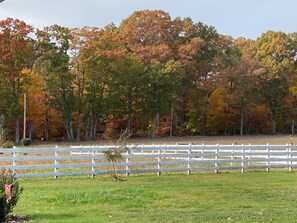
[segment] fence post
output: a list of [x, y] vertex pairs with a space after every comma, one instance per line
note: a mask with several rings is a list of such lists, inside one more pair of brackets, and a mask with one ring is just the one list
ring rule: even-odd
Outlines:
[[289, 158], [290, 158], [289, 155], [289, 145], [290, 144], [286, 143], [286, 148], [285, 146], [286, 150], [285, 148], [286, 154], [286, 158], [287, 160], [286, 165], [287, 163], [286, 168], [287, 169], [289, 169], [289, 163], [290, 165]]
[[190, 165], [191, 159], [192, 146], [191, 142], [189, 145], [188, 156], [188, 163], [187, 165], [188, 171], [187, 170], [188, 174], [189, 176], [191, 172], [190, 167], [191, 169], [191, 163]]
[[[216, 153], [215, 158], [216, 161], [218, 160], [219, 146], [219, 144], [216, 144], [216, 148], [215, 153]], [[215, 173], [218, 173], [218, 162], [216, 162], [215, 163]]]
[[248, 166], [250, 166], [251, 156], [251, 146], [252, 148], [251, 143], [249, 143], [249, 147], [248, 152], [249, 150], [248, 161], [249, 159], [248, 164]]
[[127, 151], [126, 154], [127, 158], [126, 156], [126, 177], [130, 176], [129, 175], [129, 168], [128, 163], [129, 165], [129, 160], [128, 155], [129, 157], [129, 151]]
[[[12, 172], [13, 170], [13, 174], [16, 174], [16, 169], [17, 163], [16, 158], [17, 160], [17, 154], [18, 156], [17, 152], [14, 151], [13, 154], [12, 153], [13, 157], [13, 163], [12, 161], [13, 168]], [[16, 147], [14, 145], [13, 148], [15, 151]]]
[[204, 143], [202, 143], [201, 157], [201, 160], [205, 159], [204, 158]]
[[161, 156], [161, 150], [158, 150], [158, 155], [159, 153], [158, 159], [158, 163], [157, 167], [158, 171], [157, 175], [160, 176], [161, 174], [160, 168]]
[[232, 146], [231, 154], [232, 152], [231, 159], [231, 166], [233, 166], [234, 158], [234, 144], [233, 142], [231, 148]]
[[292, 155], [293, 149], [292, 151], [293, 145], [290, 145], [289, 149], [290, 147], [289, 152], [290, 150], [290, 164], [289, 171], [292, 171], [293, 165], [293, 153]]
[[266, 150], [267, 154], [267, 158], [266, 167], [267, 165], [266, 171], [269, 172], [269, 168], [270, 162], [269, 161], [270, 157], [269, 153], [270, 153], [269, 143], [267, 143], [267, 149]]
[[58, 177], [57, 173], [59, 172], [59, 168], [57, 168], [58, 163], [59, 164], [58, 158], [59, 154], [58, 147], [56, 144], [55, 149], [55, 167], [54, 172], [55, 174], [54, 179], [58, 179]]
[[244, 146], [242, 143], [242, 148], [241, 153], [242, 151], [242, 155], [241, 159], [242, 157], [241, 168], [241, 173], [244, 173], [244, 163], [245, 155], [244, 157], [245, 150]]
[[95, 157], [95, 153], [96, 155], [95, 150], [93, 150], [92, 153], [92, 170], [91, 168], [92, 174], [92, 178], [95, 178], [95, 170], [96, 172], [95, 165], [96, 164]]

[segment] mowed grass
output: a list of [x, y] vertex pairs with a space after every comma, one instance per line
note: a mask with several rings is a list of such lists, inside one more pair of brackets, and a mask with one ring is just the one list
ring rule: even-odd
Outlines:
[[185, 174], [168, 174], [160, 176], [152, 175], [131, 176], [120, 182], [114, 182], [107, 176], [99, 176], [94, 179], [79, 177], [54, 179], [19, 179], [20, 183], [24, 188], [24, 192], [13, 214], [25, 216], [32, 222], [74, 223], [79, 222], [93, 223], [106, 222], [184, 222], [297, 222], [297, 173], [293, 172], [261, 172], [233, 173], [197, 173], [189, 176]]

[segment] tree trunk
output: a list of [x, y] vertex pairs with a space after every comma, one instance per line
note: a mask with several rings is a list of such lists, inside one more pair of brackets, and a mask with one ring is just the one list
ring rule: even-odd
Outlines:
[[97, 117], [98, 116], [94, 116], [93, 124], [92, 129], [93, 132], [92, 137], [93, 135], [92, 140], [96, 140], [97, 125], [97, 120], [98, 122]]
[[272, 111], [272, 133], [275, 134], [276, 132], [276, 112], [274, 111]]
[[201, 123], [201, 135], [204, 136], [206, 135], [206, 129], [207, 121], [206, 112], [203, 108], [202, 118]]
[[67, 121], [65, 121], [64, 124], [65, 129], [67, 134], [68, 140], [72, 140], [71, 139], [69, 128]]
[[90, 121], [90, 116], [88, 116], [86, 123], [85, 139], [87, 142], [88, 140], [89, 129]]
[[93, 121], [94, 117], [93, 119], [93, 113], [90, 117], [89, 129], [89, 133], [88, 140], [92, 140], [93, 138], [93, 125], [94, 119]]
[[81, 112], [79, 109], [77, 116], [77, 135], [76, 139], [79, 143], [80, 140], [80, 136], [81, 124]]
[[153, 138], [155, 138], [156, 132], [156, 131], [160, 126], [160, 116], [159, 112], [157, 112], [154, 117], [154, 122], [153, 131], [152, 135], [153, 133]]
[[74, 140], [74, 136], [73, 125], [73, 121], [69, 121], [69, 128], [71, 139], [72, 142]]
[[173, 129], [173, 106], [171, 106], [170, 122], [170, 137], [172, 137]]
[[132, 116], [132, 100], [131, 89], [129, 92], [128, 107], [128, 134], [132, 133], [131, 132]]
[[33, 127], [32, 123], [30, 122], [28, 126], [29, 128], [29, 138], [32, 139]]
[[112, 133], [112, 139], [115, 139], [115, 131], [116, 117], [114, 113], [113, 115], [113, 120]]
[[105, 118], [106, 122], [105, 123], [105, 127], [104, 134], [107, 139], [108, 137], [108, 131], [107, 133], [108, 127], [108, 123], [109, 125], [108, 120], [108, 114], [105, 114]]
[[204, 100], [202, 107], [201, 122], [201, 135], [204, 136], [206, 135], [206, 131], [207, 119], [207, 100], [208, 99]]
[[20, 141], [19, 136], [20, 136], [19, 127], [19, 121], [17, 116], [16, 120], [15, 131], [15, 144], [18, 145]]
[[151, 131], [150, 118], [150, 112], [148, 112], [148, 124], [147, 122], [148, 126], [148, 139], [152, 138], [151, 137]]
[[130, 111], [129, 110], [128, 119], [128, 124], [127, 128], [128, 130], [128, 134], [132, 133], [131, 132], [131, 128], [132, 118]]
[[73, 141], [74, 138], [73, 129], [72, 121], [66, 121], [65, 120], [64, 125], [67, 135], [69, 141]]
[[244, 108], [245, 107], [241, 106], [240, 117], [240, 135], [243, 136], [243, 128], [244, 122], [243, 124], [244, 120]]
[[294, 135], [295, 131], [295, 116], [293, 115], [291, 122], [291, 134]]
[[246, 134], [249, 135], [253, 124], [255, 122], [256, 118], [255, 118], [251, 121], [253, 122], [250, 122], [246, 131]]
[[41, 140], [45, 140], [48, 141], [48, 135], [49, 137], [48, 128], [48, 116], [46, 111], [46, 114], [44, 122], [44, 135], [45, 139], [43, 139], [43, 135], [41, 139]]

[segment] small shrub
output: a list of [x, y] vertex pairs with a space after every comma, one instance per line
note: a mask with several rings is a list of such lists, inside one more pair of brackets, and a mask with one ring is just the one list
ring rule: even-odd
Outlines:
[[14, 144], [12, 141], [6, 140], [8, 141], [3, 142], [1, 146], [3, 147], [1, 148], [11, 148], [15, 145]]
[[[114, 144], [113, 147], [112, 147], [106, 151], [103, 151], [103, 153], [106, 159], [113, 164], [113, 170], [114, 174], [112, 176], [115, 182], [116, 181], [121, 181], [121, 179], [118, 174], [117, 165], [117, 164], [121, 162], [124, 158], [123, 154], [128, 151], [129, 153], [129, 149], [126, 145], [126, 141], [131, 135], [132, 134], [128, 133], [128, 129], [126, 129], [125, 132], [122, 133], [116, 143], [112, 143]], [[108, 140], [110, 141], [109, 137]]]
[[[5, 222], [6, 219], [9, 213], [11, 213], [16, 205], [22, 192], [23, 192], [23, 188], [19, 185], [15, 176], [12, 172], [13, 171], [6, 171], [4, 168], [0, 173], [0, 223]], [[11, 184], [12, 188], [11, 195], [8, 196], [5, 192], [5, 185], [7, 184]]]
[[27, 146], [31, 144], [32, 142], [33, 141], [29, 138], [24, 138], [21, 140], [21, 144], [24, 146]]
[[6, 222], [7, 216], [7, 203], [6, 199], [7, 201], [6, 194], [2, 191], [0, 189], [0, 223], [2, 223]]

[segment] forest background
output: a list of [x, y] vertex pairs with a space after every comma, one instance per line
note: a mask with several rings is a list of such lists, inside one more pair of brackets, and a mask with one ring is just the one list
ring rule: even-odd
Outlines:
[[199, 22], [195, 23], [189, 18], [171, 18], [169, 14], [160, 10], [135, 11], [131, 16], [123, 20], [119, 26], [110, 24], [101, 29], [94, 27], [70, 28], [54, 25], [36, 30], [31, 26], [17, 19], [8, 18], [0, 22], [0, 126], [6, 130], [7, 137], [18, 143], [24, 131], [23, 114], [25, 93], [27, 98], [26, 137], [34, 139], [55, 140], [93, 140], [106, 137], [114, 138], [127, 128], [133, 137], [145, 137], [152, 138], [166, 136], [195, 135], [243, 135], [256, 134], [295, 133], [297, 101], [297, 33], [290, 33], [267, 31], [255, 40], [240, 37], [236, 39], [218, 33], [214, 27]]

